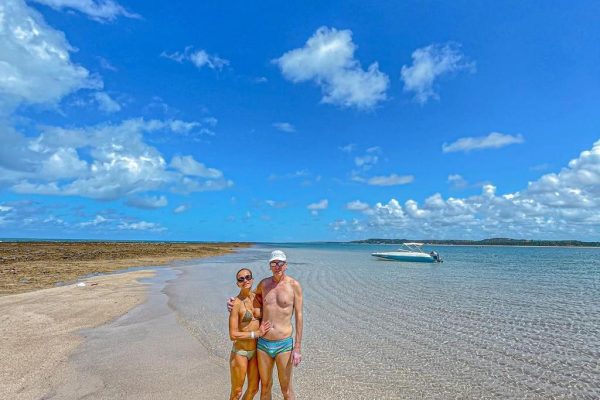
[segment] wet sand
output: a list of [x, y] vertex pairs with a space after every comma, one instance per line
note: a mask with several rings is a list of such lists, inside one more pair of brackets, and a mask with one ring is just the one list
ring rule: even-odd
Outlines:
[[162, 243], [140, 242], [1, 242], [0, 247], [0, 296], [10, 294], [21, 293], [44, 288], [54, 287], [59, 284], [74, 282], [77, 278], [94, 274], [112, 272], [134, 266], [152, 266], [168, 264], [175, 260], [189, 259], [226, 254], [251, 244], [245, 243]]
[[78, 333], [79, 329], [100, 326], [127, 312], [147, 299], [147, 285], [140, 284], [139, 279], [154, 276], [153, 271], [137, 271], [92, 278], [84, 281], [87, 286], [72, 285], [1, 297], [0, 302], [0, 379], [0, 392], [3, 398], [18, 399], [42, 399], [55, 386], [74, 373], [68, 363], [69, 355], [84, 341], [84, 337]]

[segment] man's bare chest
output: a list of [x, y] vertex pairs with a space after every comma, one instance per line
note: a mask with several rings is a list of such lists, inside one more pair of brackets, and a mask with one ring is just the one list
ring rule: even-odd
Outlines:
[[275, 306], [281, 308], [288, 308], [293, 306], [294, 302], [294, 293], [290, 285], [279, 286], [279, 285], [272, 288], [266, 290], [266, 294], [264, 298], [264, 302], [265, 306], [270, 307]]

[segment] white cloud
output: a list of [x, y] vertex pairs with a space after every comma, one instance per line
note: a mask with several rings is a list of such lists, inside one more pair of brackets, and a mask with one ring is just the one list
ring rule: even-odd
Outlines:
[[354, 58], [354, 53], [357, 47], [352, 41], [352, 32], [348, 30], [338, 30], [334, 28], [320, 27], [307, 41], [304, 47], [295, 49], [287, 52], [273, 62], [279, 66], [284, 77], [295, 83], [313, 81], [321, 88], [323, 95], [322, 102], [347, 107], [355, 107], [359, 109], [368, 109], [373, 107], [378, 103], [386, 99], [386, 94], [389, 84], [389, 79], [387, 75], [379, 71], [378, 62], [372, 63], [366, 71], [362, 69], [359, 61]]
[[220, 57], [216, 55], [212, 55], [201, 49], [199, 50], [193, 50], [193, 47], [189, 46], [182, 52], [177, 52], [170, 54], [165, 52], [161, 53], [161, 57], [167, 58], [180, 63], [188, 61], [200, 69], [206, 66], [207, 67], [214, 70], [222, 70], [226, 66], [230, 64], [229, 60]]
[[118, 229], [123, 230], [148, 231], [155, 232], [161, 232], [166, 230], [166, 228], [162, 227], [160, 224], [151, 222], [143, 221], [136, 222], [130, 222], [132, 223], [123, 222], [118, 225]]
[[105, 92], [94, 92], [93, 96], [97, 103], [100, 110], [107, 113], [113, 113], [117, 112], [121, 110], [121, 106], [118, 102], [113, 99]]
[[0, 116], [9, 114], [20, 104], [38, 104], [53, 105], [66, 95], [82, 88], [102, 88], [102, 83], [98, 78], [92, 77], [86, 69], [71, 62], [69, 53], [74, 51], [65, 38], [63, 33], [48, 26], [40, 14], [28, 6], [21, 0], [5, 0], [0, 5], [0, 94]]
[[[31, 193], [55, 195], [73, 195], [104, 200], [135, 197], [143, 193], [164, 189], [168, 189], [181, 193], [224, 189], [232, 186], [233, 182], [224, 178], [222, 171], [207, 167], [190, 156], [176, 156], [169, 166], [158, 149], [145, 143], [143, 133], [171, 131], [187, 124], [177, 120], [154, 120], [132, 119], [116, 124], [106, 124], [76, 129], [66, 129], [47, 126], [39, 136], [28, 137], [9, 131], [8, 139], [0, 151], [0, 175], [5, 183], [12, 184], [12, 190], [19, 193]], [[78, 152], [85, 150], [89, 155], [86, 159], [81, 158]]]
[[434, 44], [415, 50], [412, 54], [413, 64], [409, 66], [404, 65], [401, 70], [401, 76], [404, 83], [404, 91], [415, 92], [415, 100], [421, 104], [425, 104], [430, 98], [439, 99], [439, 95], [435, 92], [434, 85], [436, 79], [444, 75], [461, 71], [475, 72], [475, 63], [467, 61], [458, 44], [448, 43], [443, 45], [439, 44]]
[[164, 196], [134, 196], [127, 199], [126, 204], [132, 207], [140, 208], [145, 209], [155, 209], [164, 207], [168, 205], [168, 199]]
[[312, 215], [317, 216], [319, 212], [328, 208], [328, 199], [324, 199], [316, 203], [312, 203], [307, 206], [307, 207], [311, 212]]
[[190, 206], [187, 204], [183, 204], [181, 205], [180, 205], [173, 210], [173, 212], [178, 214], [181, 213], [185, 212], [185, 211], [189, 210]]
[[296, 128], [291, 124], [287, 122], [277, 122], [272, 124], [275, 128], [283, 132], [285, 132], [292, 133], [296, 131]]
[[451, 174], [453, 175], [449, 175], [447, 179], [448, 181], [454, 188], [459, 189], [463, 189], [467, 187], [468, 183], [461, 175], [457, 174]]
[[349, 154], [353, 152], [356, 147], [356, 144], [351, 143], [344, 146], [338, 148], [343, 152]]
[[600, 233], [600, 140], [593, 145], [592, 149], [583, 152], [558, 173], [547, 174], [530, 184], [522, 191], [498, 195], [496, 187], [490, 184], [483, 185], [481, 194], [463, 198], [450, 197], [445, 199], [438, 193], [426, 198], [421, 204], [411, 199], [402, 204], [394, 197], [386, 203], [378, 203], [362, 211], [366, 218], [355, 224], [337, 222], [331, 226], [333, 230], [367, 231], [377, 235], [387, 234], [398, 237], [429, 238], [478, 238], [494, 236], [524, 238], [582, 238], [597, 237]]
[[80, 12], [99, 22], [111, 21], [120, 16], [131, 18], [141, 18], [138, 14], [132, 13], [126, 10], [123, 6], [112, 0], [32, 0], [38, 3], [46, 5], [58, 10], [65, 9], [72, 9]]
[[361, 156], [354, 157], [354, 162], [356, 166], [361, 168], [364, 171], [368, 170], [376, 164], [377, 164], [379, 160], [379, 156], [381, 153], [381, 148], [376, 146], [377, 147], [372, 147], [367, 149], [365, 154]]
[[363, 211], [369, 209], [369, 205], [366, 203], [359, 201], [361, 200], [356, 200], [346, 204], [346, 209], [353, 211]]
[[223, 173], [219, 170], [212, 168], [208, 168], [202, 163], [195, 161], [192, 156], [175, 156], [171, 162], [171, 166], [186, 175], [207, 178], [215, 179], [219, 179], [223, 177]]
[[388, 176], [377, 176], [369, 178], [366, 182], [370, 185], [379, 186], [389, 186], [402, 185], [410, 183], [414, 181], [414, 176], [410, 175], [405, 175], [401, 176], [396, 174], [392, 174]]
[[288, 203], [282, 202], [271, 200], [266, 200], [265, 203], [269, 206], [275, 208], [284, 208], [288, 205], [286, 204]]
[[441, 150], [445, 153], [464, 151], [464, 152], [468, 152], [473, 150], [477, 150], [493, 148], [501, 148], [513, 144], [519, 144], [524, 142], [524, 138], [520, 134], [515, 136], [496, 132], [493, 132], [488, 135], [481, 137], [467, 137], [461, 138], [450, 144], [444, 143]]

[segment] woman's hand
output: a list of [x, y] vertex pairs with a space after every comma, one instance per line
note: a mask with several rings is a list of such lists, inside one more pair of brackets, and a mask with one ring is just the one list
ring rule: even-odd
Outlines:
[[272, 327], [272, 325], [270, 321], [263, 321], [260, 326], [259, 329], [259, 337], [261, 337], [265, 335]]

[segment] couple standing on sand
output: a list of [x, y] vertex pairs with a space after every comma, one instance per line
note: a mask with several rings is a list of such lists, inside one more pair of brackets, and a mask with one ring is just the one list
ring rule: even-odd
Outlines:
[[[248, 386], [242, 400], [252, 400], [258, 391], [259, 380], [261, 384], [260, 400], [271, 400], [273, 366], [276, 365], [280, 386], [284, 399], [291, 400], [296, 399], [292, 387], [292, 368], [301, 363], [301, 346], [303, 326], [302, 308], [303, 304], [302, 289], [297, 281], [286, 275], [287, 261], [285, 253], [279, 250], [274, 250], [269, 261], [272, 277], [263, 279], [258, 285], [255, 292], [252, 292], [253, 279], [252, 272], [245, 267], [236, 273], [237, 284], [240, 289], [238, 296], [228, 300], [229, 318], [229, 332], [233, 345], [230, 358], [231, 386], [230, 400], [236, 400], [241, 398], [245, 378], [248, 377]], [[292, 337], [293, 328], [291, 322], [292, 315], [295, 315], [295, 341]]]

